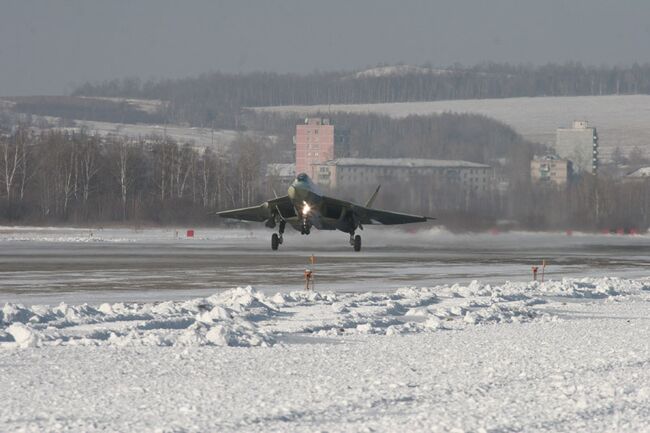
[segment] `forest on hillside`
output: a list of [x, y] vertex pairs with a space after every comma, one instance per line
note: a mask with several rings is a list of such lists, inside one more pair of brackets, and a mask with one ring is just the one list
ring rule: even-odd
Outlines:
[[243, 74], [211, 73], [188, 78], [143, 81], [135, 77], [81, 85], [73, 92], [75, 96], [122, 97], [165, 100], [171, 103], [165, 113], [168, 123], [186, 123], [196, 126], [235, 129], [243, 128], [240, 117], [242, 108], [258, 106], [377, 103], [463, 99], [505, 98], [509, 97], [602, 95], [613, 94], [650, 94], [650, 65], [635, 65], [628, 67], [600, 67], [584, 66], [580, 63], [550, 64], [540, 66], [485, 63], [470, 67], [457, 65], [444, 69], [406, 69], [404, 73], [378, 75], [349, 72], [316, 72], [304, 75], [261, 72]]

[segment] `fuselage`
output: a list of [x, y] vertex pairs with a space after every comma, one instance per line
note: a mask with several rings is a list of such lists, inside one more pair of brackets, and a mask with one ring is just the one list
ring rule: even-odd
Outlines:
[[312, 226], [322, 230], [334, 230], [340, 227], [339, 221], [341, 214], [329, 214], [323, 203], [323, 195], [319, 187], [315, 185], [306, 173], [299, 173], [288, 189], [288, 195], [295, 209], [296, 217], [287, 220], [294, 229], [303, 232], [308, 231]]
[[305, 203], [309, 205], [317, 205], [322, 199], [322, 193], [318, 187], [311, 180], [305, 173], [300, 173], [288, 188], [288, 195], [297, 210], [302, 210]]

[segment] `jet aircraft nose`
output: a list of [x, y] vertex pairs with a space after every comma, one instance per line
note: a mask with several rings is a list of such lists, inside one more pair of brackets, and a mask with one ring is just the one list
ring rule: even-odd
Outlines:
[[310, 189], [310, 183], [309, 178], [306, 173], [299, 173], [289, 188], [288, 193], [289, 197], [293, 200], [305, 200], [309, 194]]
[[289, 197], [294, 201], [306, 201], [311, 203], [320, 201], [322, 194], [318, 186], [314, 184], [307, 174], [300, 172], [289, 188], [288, 193]]
[[303, 182], [296, 180], [289, 188], [288, 193], [289, 197], [293, 200], [299, 200], [301, 201], [306, 199], [309, 193], [308, 185]]

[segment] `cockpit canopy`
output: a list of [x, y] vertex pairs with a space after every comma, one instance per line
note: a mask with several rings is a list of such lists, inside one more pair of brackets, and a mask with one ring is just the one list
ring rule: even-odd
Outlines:
[[297, 175], [296, 180], [303, 182], [308, 180], [308, 177], [306, 173], [301, 173]]

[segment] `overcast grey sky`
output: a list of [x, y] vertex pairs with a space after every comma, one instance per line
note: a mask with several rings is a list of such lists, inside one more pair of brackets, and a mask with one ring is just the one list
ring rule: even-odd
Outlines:
[[469, 65], [483, 61], [531, 62], [536, 64], [574, 60], [593, 65], [643, 63], [650, 62], [650, 0], [640, 0], [279, 0], [0, 0], [0, 95], [61, 94], [88, 80], [94, 81], [131, 76], [146, 78], [180, 77], [218, 70], [230, 72], [261, 70], [304, 73], [319, 70], [350, 69], [397, 62], [443, 66], [458, 62]]

